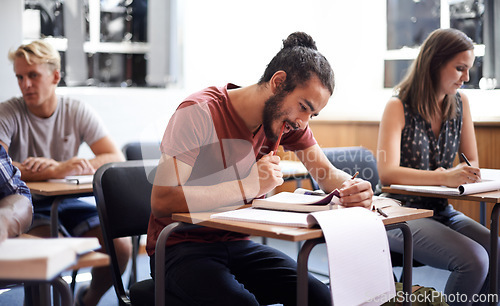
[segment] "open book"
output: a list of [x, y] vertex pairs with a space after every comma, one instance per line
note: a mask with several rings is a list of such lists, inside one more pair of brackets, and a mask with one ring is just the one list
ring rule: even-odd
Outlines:
[[85, 184], [92, 183], [93, 181], [93, 175], [75, 175], [73, 176], [67, 176], [63, 179], [49, 179], [50, 182], [71, 183], [69, 184]]
[[[261, 199], [254, 199], [252, 203], [252, 207], [261, 209], [294, 212], [301, 212], [308, 213], [342, 208], [339, 201], [340, 197], [338, 190], [335, 190], [327, 195], [321, 191], [312, 191], [300, 188], [298, 188], [293, 193], [289, 192], [282, 192], [267, 198]], [[392, 206], [399, 206], [399, 203], [395, 200], [390, 198], [384, 197], [373, 196], [373, 203], [376, 208], [382, 208]]]
[[0, 274], [2, 279], [19, 280], [51, 280], [67, 268], [76, 263], [78, 256], [101, 247], [97, 238], [14, 238], [8, 239], [0, 243]]
[[338, 207], [340, 196], [339, 191], [336, 189], [327, 195], [321, 191], [309, 191], [298, 187], [293, 193], [289, 192], [281, 192], [267, 198], [259, 199], [254, 199], [252, 203], [252, 207], [263, 209], [302, 212], [310, 212], [328, 210], [339, 208]]
[[[280, 193], [267, 199], [273, 198], [280, 200], [266, 201], [260, 201], [255, 205], [255, 199], [251, 207], [227, 211], [210, 215], [211, 218], [238, 221], [253, 222], [266, 224], [310, 228], [317, 224], [314, 218], [310, 218], [312, 212], [326, 211], [333, 207], [332, 210], [337, 210], [345, 207], [337, 204], [330, 205], [332, 199], [338, 203], [337, 191], [327, 195], [303, 197], [305, 194], [285, 192]], [[401, 206], [396, 200], [385, 197], [373, 196], [372, 202], [373, 206], [377, 213], [383, 217], [387, 217], [384, 212], [383, 209], [395, 206], [396, 207]], [[307, 200], [312, 198], [317, 201], [304, 202], [303, 199]], [[298, 192], [304, 192], [299, 190]]]

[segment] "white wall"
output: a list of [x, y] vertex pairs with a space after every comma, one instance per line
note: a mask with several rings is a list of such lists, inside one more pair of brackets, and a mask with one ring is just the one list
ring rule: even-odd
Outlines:
[[18, 89], [17, 82], [14, 76], [12, 65], [7, 57], [8, 52], [11, 48], [15, 49], [22, 41], [22, 25], [20, 16], [22, 15], [23, 7], [23, 2], [18, 0], [2, 0], [0, 12], [0, 85], [0, 101], [2, 101], [9, 97], [21, 93]]
[[[181, 89], [94, 88], [59, 88], [58, 93], [71, 95], [91, 104], [101, 115], [117, 144], [121, 147], [127, 142], [137, 140], [143, 137], [154, 139], [158, 137], [179, 102], [190, 93], [210, 85], [223, 85], [230, 82], [243, 86], [257, 82], [269, 61], [280, 49], [284, 38], [293, 31], [305, 31], [314, 38], [320, 51], [327, 57], [334, 69], [336, 76], [336, 89], [331, 101], [318, 118], [325, 120], [379, 120], [386, 102], [391, 94], [390, 90], [383, 90], [383, 59], [386, 41], [385, 0], [328, 1], [320, 0], [238, 0], [177, 0], [182, 14], [180, 23], [184, 82]], [[0, 41], [0, 78], [5, 78], [5, 71], [12, 81], [10, 85], [2, 81], [1, 101], [19, 93], [12, 71], [12, 65], [5, 60], [8, 49], [18, 45], [18, 34], [12, 25], [19, 22], [4, 6], [10, 4], [9, 9], [18, 10], [17, 0], [3, 0], [0, 12], [0, 29], [8, 32]], [[500, 120], [500, 91], [485, 91], [473, 90], [467, 92], [470, 98], [473, 115], [479, 120]], [[148, 131], [150, 126], [156, 126], [155, 132]], [[9, 42], [4, 38], [17, 36]]]
[[[187, 88], [200, 88], [207, 85], [222, 84], [230, 81], [240, 85], [247, 85], [257, 82], [270, 60], [281, 48], [282, 40], [295, 31], [304, 31], [311, 35], [316, 41], [319, 51], [325, 55], [333, 67], [336, 75], [336, 89], [332, 100], [319, 118], [332, 118], [340, 110], [350, 108], [368, 101], [373, 105], [374, 93], [380, 94], [383, 83], [383, 56], [385, 48], [385, 14], [385, 0], [329, 1], [319, 0], [275, 0], [235, 1], [227, 0], [205, 1], [188, 0], [183, 2], [185, 11], [184, 22], [185, 81]], [[386, 101], [387, 92], [382, 100]]]

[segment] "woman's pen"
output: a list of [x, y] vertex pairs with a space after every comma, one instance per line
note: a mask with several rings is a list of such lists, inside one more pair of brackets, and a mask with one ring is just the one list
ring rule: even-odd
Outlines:
[[359, 171], [357, 171], [351, 178], [351, 180], [355, 179], [359, 174]]
[[[461, 156], [468, 166], [471, 166], [471, 164], [467, 158], [466, 157], [464, 153], [461, 153]], [[476, 175], [476, 173], [473, 174]]]
[[466, 157], [464, 153], [461, 153], [461, 156], [468, 166], [472, 166], [471, 165], [469, 161]]

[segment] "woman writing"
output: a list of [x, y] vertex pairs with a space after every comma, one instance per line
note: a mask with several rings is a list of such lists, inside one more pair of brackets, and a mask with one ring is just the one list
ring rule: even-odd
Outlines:
[[[387, 103], [380, 126], [378, 142], [378, 169], [382, 185], [398, 184], [413, 185], [440, 185], [455, 187], [465, 183], [481, 181], [474, 128], [467, 96], [458, 90], [469, 78], [469, 72], [474, 62], [473, 43], [465, 34], [455, 29], [438, 29], [431, 33], [424, 42], [416, 58], [404, 79], [395, 87], [395, 95]], [[469, 302], [464, 304], [472, 304], [474, 294], [487, 293], [489, 287], [487, 278], [489, 259], [488, 255], [490, 234], [488, 229], [453, 208], [446, 199], [388, 195], [400, 199], [406, 206], [418, 208], [433, 209], [434, 217], [407, 222], [413, 232], [414, 258], [422, 263], [451, 272], [444, 291], [445, 295], [456, 295], [467, 296]], [[400, 231], [388, 231], [391, 250], [402, 254], [403, 242]], [[470, 161], [470, 166], [463, 161], [453, 167], [453, 163], [458, 153], [463, 153]]]

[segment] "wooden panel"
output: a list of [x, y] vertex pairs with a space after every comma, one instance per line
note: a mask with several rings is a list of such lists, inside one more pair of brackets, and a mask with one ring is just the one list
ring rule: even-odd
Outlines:
[[325, 122], [319, 121], [315, 122], [311, 121], [310, 124], [312, 130], [318, 142], [321, 147], [334, 147], [357, 146], [363, 146], [375, 153], [377, 147], [378, 131], [379, 122]]

